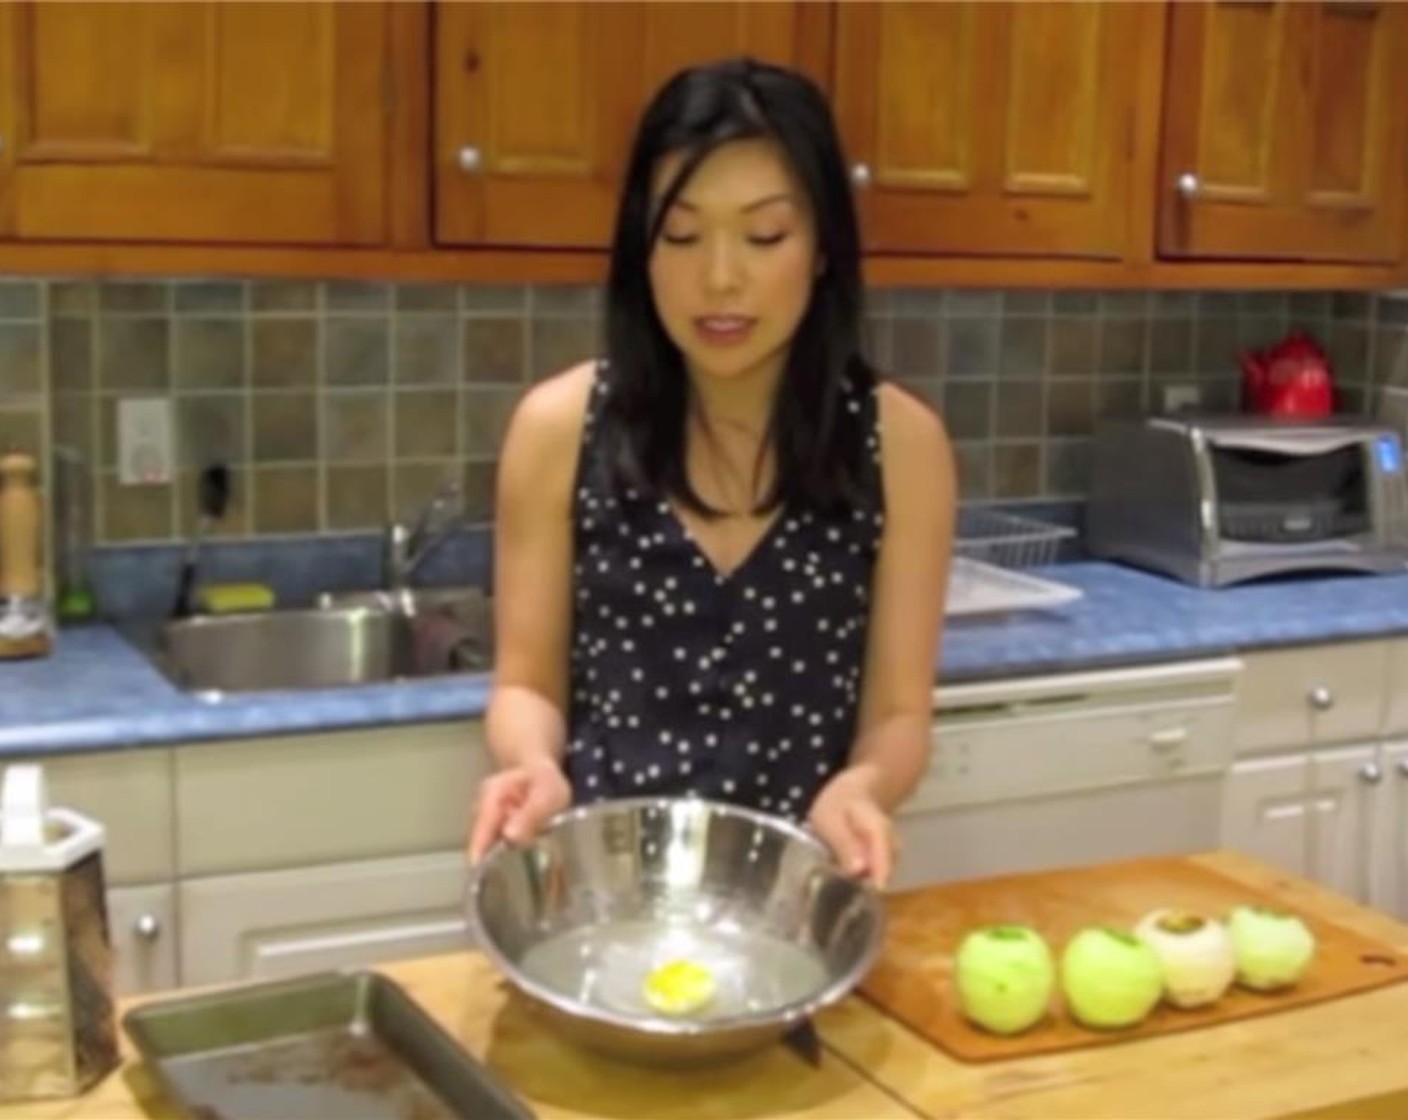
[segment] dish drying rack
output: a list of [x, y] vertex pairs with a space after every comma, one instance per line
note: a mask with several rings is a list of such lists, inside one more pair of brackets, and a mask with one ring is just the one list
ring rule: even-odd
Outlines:
[[1029, 574], [1025, 569], [1043, 566], [1056, 561], [1061, 544], [1075, 536], [1074, 528], [1049, 524], [1034, 518], [991, 509], [959, 507], [945, 614], [952, 617], [1052, 608], [1081, 598], [1081, 591], [1050, 579]]

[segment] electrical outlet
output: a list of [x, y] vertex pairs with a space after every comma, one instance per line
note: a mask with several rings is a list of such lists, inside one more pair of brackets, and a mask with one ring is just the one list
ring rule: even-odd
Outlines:
[[1202, 399], [1201, 388], [1195, 384], [1181, 383], [1167, 385], [1162, 388], [1162, 407], [1164, 412], [1171, 413], [1194, 409], [1200, 406]]
[[120, 483], [124, 485], [152, 485], [170, 482], [173, 470], [172, 410], [169, 398], [132, 398], [119, 400], [117, 409], [118, 463]]

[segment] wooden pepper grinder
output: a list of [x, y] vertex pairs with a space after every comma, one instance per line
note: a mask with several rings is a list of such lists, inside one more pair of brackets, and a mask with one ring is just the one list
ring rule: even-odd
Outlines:
[[40, 568], [40, 504], [36, 484], [36, 464], [32, 456], [16, 453], [0, 457], [0, 658], [34, 657], [49, 654], [51, 647], [51, 629], [43, 601]]

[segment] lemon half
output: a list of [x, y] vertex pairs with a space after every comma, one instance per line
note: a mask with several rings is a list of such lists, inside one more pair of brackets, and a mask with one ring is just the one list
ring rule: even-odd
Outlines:
[[692, 1014], [707, 1005], [715, 995], [717, 985], [713, 972], [699, 963], [685, 959], [676, 959], [657, 966], [646, 977], [643, 984], [643, 995], [646, 1002], [656, 1011], [666, 1015], [681, 1016]]

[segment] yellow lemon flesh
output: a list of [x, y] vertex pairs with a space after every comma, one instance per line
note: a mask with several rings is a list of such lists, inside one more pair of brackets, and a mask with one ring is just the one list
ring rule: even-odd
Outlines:
[[697, 1011], [709, 1003], [715, 994], [716, 982], [713, 973], [703, 965], [687, 960], [674, 960], [658, 966], [646, 976], [643, 986], [643, 994], [646, 1001], [653, 1009], [665, 1015], [684, 1016]]

